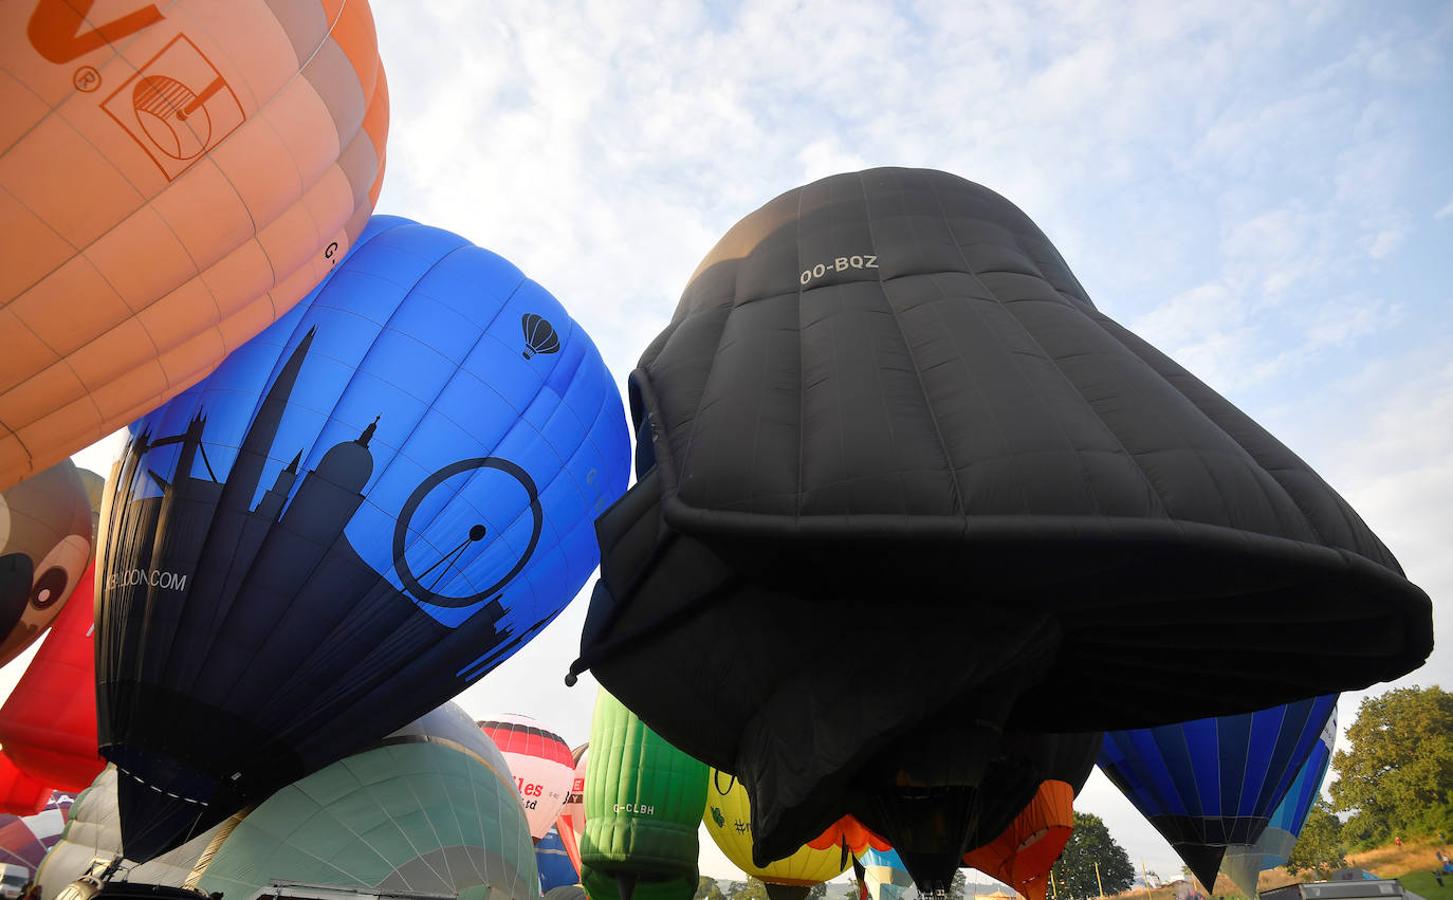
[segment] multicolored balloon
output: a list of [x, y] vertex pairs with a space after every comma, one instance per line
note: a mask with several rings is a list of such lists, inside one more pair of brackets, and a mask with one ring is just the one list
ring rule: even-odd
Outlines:
[[1336, 704], [1336, 695], [1326, 695], [1253, 713], [1196, 720], [1180, 724], [1106, 733], [1098, 766], [1171, 845], [1209, 893], [1228, 846], [1254, 844], [1269, 824], [1270, 818], [1321, 739]]
[[[626, 486], [629, 445], [619, 393], [593, 342], [552, 296], [505, 260], [451, 233], [392, 217], [375, 217], [352, 251], [323, 284], [275, 324], [230, 356], [211, 376], [132, 425], [128, 448], [108, 482], [97, 628], [101, 754], [123, 771], [119, 792], [127, 855], [143, 862], [306, 774], [372, 742], [476, 682], [551, 622], [584, 584], [599, 559], [592, 521]], [[529, 312], [551, 320], [561, 343], [558, 352], [523, 359], [518, 320]]]
[[478, 723], [483, 732], [501, 751], [516, 783], [532, 836], [537, 841], [545, 837], [552, 827], [566, 801], [574, 774], [574, 763], [568, 743], [531, 717], [519, 715], [496, 715]]
[[11, 485], [110, 433], [190, 386], [304, 296], [332, 269], [361, 232], [381, 188], [388, 123], [388, 95], [366, 0], [309, 0], [281, 5], [263, 0], [132, 2], [95, 7], [93, 0], [20, 0], [0, 6], [0, 47], [8, 82], [0, 138], [0, 345], [0, 487]]

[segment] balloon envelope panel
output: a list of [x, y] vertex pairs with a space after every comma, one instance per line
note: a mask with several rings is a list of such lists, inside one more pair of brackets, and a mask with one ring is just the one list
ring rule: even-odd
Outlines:
[[[681, 752], [658, 736], [627, 708], [603, 690], [598, 693], [592, 721], [589, 756], [590, 765], [585, 787], [585, 828], [580, 844], [581, 863], [606, 881], [621, 875], [638, 876], [645, 881], [689, 881], [694, 887], [697, 868], [699, 823], [707, 791], [707, 766]], [[583, 882], [594, 898], [593, 881]]]
[[733, 777], [713, 769], [710, 778], [706, 807], [703, 817], [706, 830], [727, 858], [749, 876], [774, 884], [809, 886], [830, 880], [845, 870], [851, 859], [838, 845], [818, 849], [805, 845], [786, 857], [758, 867], [753, 860], [753, 833], [750, 801], [746, 789]]
[[16, 657], [59, 615], [92, 559], [93, 537], [88, 493], [78, 470], [70, 460], [65, 460], [0, 492], [0, 665]]
[[523, 900], [540, 896], [533, 844], [508, 771], [493, 771], [480, 757], [416, 737], [355, 754], [276, 792], [238, 824], [206, 869], [198, 885], [204, 892], [223, 891], [227, 896], [254, 897], [275, 880], [374, 891], [412, 892], [453, 896], [475, 884], [488, 884], [505, 897]]
[[0, 53], [7, 70], [0, 135], [0, 339], [7, 350], [0, 364], [0, 486], [6, 486], [93, 442], [188, 387], [301, 298], [336, 264], [362, 230], [381, 186], [388, 119], [388, 96], [367, 2], [237, 0], [222, 4], [195, 1], [96, 6], [91, 0], [27, 0], [0, 7]]
[[1265, 829], [1254, 844], [1229, 846], [1221, 869], [1249, 896], [1255, 892], [1259, 872], [1286, 863], [1323, 784], [1333, 751], [1337, 729], [1337, 717], [1335, 705], [1320, 737], [1300, 769], [1281, 802], [1273, 812]]
[[60, 839], [73, 799], [70, 795], [56, 792], [39, 812], [29, 815], [19, 816], [8, 814], [0, 815], [0, 862], [23, 866], [33, 874], [47, 851]]
[[1107, 733], [1099, 758], [1100, 768], [1177, 851], [1204, 885], [1211, 884], [1228, 845], [1253, 843], [1260, 837], [1277, 805], [1282, 802], [1298, 772], [1320, 741], [1337, 699], [1333, 694], [1248, 714], [1204, 719], [1174, 725]]
[[579, 883], [579, 876], [567, 852], [558, 832], [553, 828], [536, 844], [536, 859], [540, 877], [541, 892], [547, 892], [556, 887]]
[[[138, 422], [110, 488], [98, 624], [101, 750], [125, 772], [120, 788], [127, 853], [144, 859], [453, 696], [498, 665], [554, 618], [585, 581], [598, 559], [591, 520], [625, 488], [628, 444], [618, 392], [594, 345], [554, 298], [503, 259], [450, 233], [395, 218], [377, 217], [332, 277], [276, 324], [230, 357], [212, 376]], [[520, 318], [531, 311], [552, 322], [559, 348], [524, 359]]]
[[94, 563], [86, 570], [47, 637], [0, 710], [0, 741], [5, 755], [29, 775], [54, 788], [67, 792], [87, 789], [106, 764], [97, 753], [95, 666], [93, 639]]

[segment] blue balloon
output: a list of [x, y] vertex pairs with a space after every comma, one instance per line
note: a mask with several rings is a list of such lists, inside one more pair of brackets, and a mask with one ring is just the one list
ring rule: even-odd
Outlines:
[[1288, 860], [1313, 805], [1320, 792], [1332, 755], [1337, 731], [1337, 716], [1334, 708], [1310, 754], [1301, 766], [1282, 800], [1273, 812], [1266, 827], [1254, 844], [1230, 846], [1220, 869], [1249, 896], [1255, 895], [1259, 872], [1284, 864]]
[[542, 893], [547, 892], [555, 888], [580, 883], [580, 878], [571, 862], [556, 828], [552, 828], [537, 842], [535, 851]]
[[131, 859], [148, 860], [239, 809], [427, 712], [489, 672], [548, 624], [581, 589], [599, 559], [592, 521], [625, 490], [630, 450], [621, 397], [595, 346], [555, 298], [503, 259], [449, 232], [378, 215], [330, 277], [288, 314], [236, 351], [208, 378], [132, 425], [129, 445], [110, 484], [97, 625], [101, 752], [124, 773], [118, 788], [124, 844]]
[[1309, 757], [1335, 705], [1336, 695], [1326, 695], [1254, 713], [1203, 719], [1179, 724], [1106, 733], [1098, 764], [1108, 777], [1167, 840], [1209, 892], [1228, 845], [1253, 844], [1266, 828], [1272, 813], [1286, 795], [1299, 769]]

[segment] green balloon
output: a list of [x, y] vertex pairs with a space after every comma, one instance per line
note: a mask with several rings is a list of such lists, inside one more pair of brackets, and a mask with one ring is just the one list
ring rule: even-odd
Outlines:
[[591, 900], [690, 900], [697, 885], [698, 829], [706, 802], [708, 770], [705, 764], [672, 747], [611, 695], [601, 689], [594, 709], [585, 790], [585, 829], [580, 842], [582, 881]]

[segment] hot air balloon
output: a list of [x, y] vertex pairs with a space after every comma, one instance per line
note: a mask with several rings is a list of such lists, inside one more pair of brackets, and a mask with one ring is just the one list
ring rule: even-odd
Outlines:
[[552, 827], [546, 835], [536, 843], [536, 862], [539, 873], [541, 893], [546, 893], [556, 887], [579, 883], [579, 875], [569, 856], [557, 830]]
[[0, 142], [0, 341], [0, 487], [8, 486], [86, 446], [187, 388], [299, 300], [339, 261], [362, 230], [381, 187], [389, 101], [365, 0], [279, 4], [264, 1], [133, 3], [130, 10], [95, 8], [92, 0], [23, 0], [0, 8], [0, 50], [9, 78]]
[[601, 690], [595, 703], [590, 736], [590, 771], [585, 786], [586, 820], [580, 844], [583, 886], [593, 900], [690, 900], [697, 888], [698, 829], [707, 789], [707, 767], [666, 743], [617, 700]]
[[1337, 716], [1335, 704], [1318, 741], [1301, 767], [1281, 802], [1273, 812], [1260, 837], [1251, 845], [1238, 844], [1228, 846], [1221, 868], [1248, 897], [1256, 896], [1259, 872], [1284, 864], [1288, 860], [1313, 804], [1319, 794], [1332, 756], [1337, 730]]
[[518, 715], [497, 715], [477, 724], [504, 755], [517, 786], [533, 838], [538, 841], [549, 832], [566, 800], [574, 774], [574, 762], [568, 744], [556, 734], [544, 728], [531, 717]]
[[21, 816], [34, 815], [44, 809], [53, 792], [49, 784], [30, 775], [21, 769], [6, 754], [0, 754], [0, 813]]
[[[1018, 208], [988, 189], [940, 171], [877, 169], [824, 179], [781, 195], [734, 226], [694, 272], [669, 326], [647, 347], [628, 383], [637, 441], [637, 484], [597, 522], [603, 564], [570, 678], [587, 668], [659, 734], [689, 754], [740, 777], [751, 793], [756, 862], [784, 857], [842, 814], [854, 814], [908, 857], [902, 837], [862, 813], [908, 800], [940, 805], [945, 823], [962, 814], [1004, 729], [1096, 731], [1239, 713], [1396, 677], [1418, 666], [1431, 649], [1430, 603], [1351, 508], [1288, 449], [1193, 376], [1097, 310], [1049, 240]], [[883, 645], [914, 647], [914, 665], [885, 670], [871, 654], [845, 656], [866, 620]]]
[[92, 557], [93, 537], [90, 508], [85, 485], [72, 462], [66, 460], [0, 492], [0, 666], [14, 658], [48, 627], [63, 608]]
[[[522, 900], [538, 896], [537, 874], [527, 827], [503, 758], [463, 711], [449, 703], [374, 745], [280, 790], [256, 808], [232, 818], [157, 859], [140, 865], [125, 861], [128, 881], [225, 891], [228, 896], [255, 897], [272, 882], [287, 881], [360, 890], [454, 895], [486, 883], [502, 896]], [[110, 859], [119, 853], [120, 835], [115, 768], [110, 766], [78, 800], [70, 826], [37, 875], [44, 896], [50, 897], [89, 868], [93, 859]]]
[[[68, 814], [66, 826], [59, 839], [45, 856], [34, 876], [44, 898], [56, 898], [67, 885], [91, 871], [93, 863], [98, 860], [108, 862], [121, 856], [119, 817], [116, 799], [117, 772], [114, 766], [107, 766], [87, 788], [77, 794]], [[181, 846], [146, 863], [125, 862], [126, 879], [138, 883], [180, 886], [186, 881], [219, 831], [235, 827], [235, 817], [193, 838]]]
[[58, 841], [65, 824], [73, 799], [69, 794], [54, 793], [40, 812], [31, 815], [19, 816], [8, 814], [0, 815], [0, 863], [23, 866], [33, 874], [48, 849]]
[[821, 848], [805, 845], [785, 858], [761, 866], [754, 863], [752, 820], [747, 790], [733, 777], [713, 768], [711, 775], [703, 821], [709, 835], [730, 861], [750, 876], [762, 881], [771, 900], [803, 900], [811, 887], [834, 878], [846, 869], [851, 859], [850, 855], [827, 841], [817, 841]]
[[377, 892], [404, 892], [453, 896], [475, 885], [488, 885], [493, 895], [522, 900], [540, 896], [534, 849], [507, 764], [459, 707], [449, 703], [367, 751], [350, 756], [279, 791], [241, 819], [196, 883], [203, 892], [254, 898], [272, 882], [285, 881]]
[[1064, 849], [1074, 828], [1073, 807], [1075, 788], [1063, 781], [1049, 780], [1041, 783], [1037, 792], [1006, 829], [990, 842], [965, 854], [964, 863], [1012, 886], [1028, 900], [1044, 900], [1050, 871]]
[[106, 765], [97, 752], [95, 666], [92, 636], [94, 564], [89, 565], [35, 656], [0, 709], [0, 741], [4, 757], [47, 788], [73, 792], [86, 789]]
[[1255, 843], [1266, 827], [1271, 815], [1287, 793], [1298, 772], [1317, 745], [1337, 700], [1333, 694], [1252, 713], [1203, 719], [1179, 724], [1106, 733], [1098, 766], [1169, 843], [1209, 892], [1228, 845]]
[[[503, 259], [444, 231], [392, 217], [376, 217], [332, 276], [285, 317], [227, 359], [210, 377], [132, 425], [130, 442], [108, 485], [97, 623], [100, 749], [124, 773], [118, 788], [126, 854], [142, 862], [428, 710], [485, 675], [548, 624], [581, 587], [598, 560], [591, 522], [624, 489], [629, 451], [619, 394], [595, 347], [554, 298]], [[518, 315], [532, 311], [551, 319], [561, 337], [560, 352], [526, 361], [517, 353]]]
[[907, 889], [913, 886], [913, 880], [897, 853], [890, 848], [886, 850], [870, 849], [860, 855], [860, 861], [863, 871], [863, 878], [870, 900], [901, 900]]
[[578, 876], [581, 870], [579, 840], [584, 828], [585, 817], [584, 796], [587, 767], [588, 742], [575, 748], [572, 752], [574, 764], [573, 781], [565, 803], [557, 819], [556, 828], [566, 852]]

